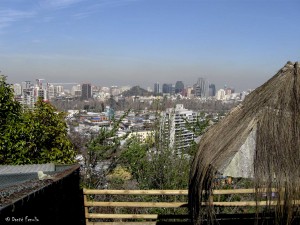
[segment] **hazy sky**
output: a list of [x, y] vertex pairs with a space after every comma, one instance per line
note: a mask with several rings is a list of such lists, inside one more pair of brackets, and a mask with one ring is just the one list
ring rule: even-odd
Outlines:
[[0, 71], [7, 76], [10, 83], [43, 78], [48, 82], [90, 82], [96, 85], [106, 86], [115, 85], [136, 85], [153, 87], [154, 83], [174, 83], [181, 79], [187, 86], [195, 83], [198, 77], [205, 77], [219, 88], [226, 84], [240, 90], [257, 87], [271, 77], [288, 61], [299, 61], [300, 49], [300, 1], [283, 0], [95, 0], [0, 0]]

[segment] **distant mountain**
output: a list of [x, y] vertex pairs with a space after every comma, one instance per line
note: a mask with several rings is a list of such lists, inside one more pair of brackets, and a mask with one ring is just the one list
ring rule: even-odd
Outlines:
[[126, 91], [121, 94], [122, 95], [125, 97], [134, 96], [150, 96], [154, 93], [150, 92], [148, 92], [148, 91], [138, 86], [135, 86], [130, 89]]

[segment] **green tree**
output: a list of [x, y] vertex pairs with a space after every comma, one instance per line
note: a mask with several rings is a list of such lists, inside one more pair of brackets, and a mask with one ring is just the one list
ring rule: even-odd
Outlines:
[[35, 105], [35, 107], [32, 111], [28, 109], [24, 114], [24, 122], [27, 126], [29, 130], [30, 134], [29, 139], [30, 147], [29, 159], [37, 159], [37, 163], [45, 163], [49, 162], [62, 163], [74, 163], [75, 153], [72, 143], [68, 138], [67, 131], [67, 127], [66, 123], [64, 119], [66, 115], [62, 112], [57, 112], [55, 108], [49, 103], [39, 99]]
[[[185, 126], [186, 128], [194, 133], [196, 137], [200, 137], [206, 130], [209, 127], [210, 123], [209, 124], [210, 120], [207, 118], [206, 118], [204, 113], [202, 112], [196, 116], [196, 120], [192, 122], [191, 122], [184, 118], [185, 122]], [[194, 140], [191, 144], [188, 150], [188, 154], [193, 158], [195, 154], [198, 149], [198, 143]]]
[[144, 177], [140, 176], [145, 172], [148, 162], [147, 161], [147, 152], [149, 151], [149, 147], [150, 147], [148, 143], [142, 143], [139, 139], [138, 137], [134, 136], [128, 140], [126, 144], [126, 146], [121, 154], [119, 163], [130, 171], [133, 177], [138, 183], [142, 183], [144, 178]]
[[140, 189], [186, 189], [188, 184], [188, 179], [190, 163], [190, 157], [182, 152], [174, 151], [173, 149], [165, 148], [161, 150], [155, 148], [151, 148], [147, 143], [142, 143], [135, 139], [131, 141], [127, 148], [122, 152], [120, 163], [121, 165], [127, 167], [132, 174], [134, 178], [138, 182]]
[[[164, 132], [161, 132], [161, 121], [159, 114], [157, 114], [157, 119], [153, 129], [153, 132], [155, 143], [146, 142], [142, 142], [137, 138], [133, 138], [129, 140], [121, 155], [120, 163], [132, 172], [133, 178], [138, 182], [140, 189], [186, 189], [188, 186], [188, 181], [190, 164], [198, 145], [195, 141], [191, 141], [191, 147], [187, 150], [179, 150], [175, 147], [171, 148], [169, 142], [168, 135], [164, 136]], [[209, 121], [205, 118], [204, 114], [199, 114], [194, 121], [185, 120], [187, 129], [191, 131], [197, 136], [201, 136], [209, 125]], [[166, 132], [168, 129], [164, 129]]]
[[[116, 134], [123, 119], [128, 115], [129, 111], [128, 111], [118, 119], [112, 118], [111, 122], [111, 126], [109, 128], [105, 127], [101, 127], [98, 134], [92, 136], [90, 140], [87, 145], [87, 153], [85, 158], [85, 162], [86, 168], [83, 179], [83, 185], [89, 188], [98, 188], [102, 186], [106, 183], [105, 177], [115, 168], [118, 162], [120, 153], [120, 149], [121, 141], [127, 138], [128, 134], [120, 137]], [[99, 166], [99, 163], [103, 165], [104, 161], [106, 163], [108, 168], [104, 171], [103, 166]]]
[[21, 107], [18, 102], [14, 100], [14, 94], [11, 86], [6, 81], [6, 77], [0, 74], [0, 164], [6, 163], [7, 159], [11, 158], [13, 146], [17, 144], [13, 141], [16, 139], [16, 128], [20, 120], [21, 112]]
[[21, 111], [21, 107], [19, 103], [18, 102], [14, 100], [14, 93], [12, 89], [11, 85], [7, 84], [6, 80], [6, 76], [0, 75], [0, 128], [2, 132], [5, 129], [7, 124], [18, 119]]
[[67, 136], [67, 127], [65, 122], [63, 113], [58, 113], [53, 106], [39, 99], [34, 109], [32, 110], [24, 108], [23, 111], [21, 106], [14, 98], [12, 87], [6, 82], [6, 77], [2, 76], [0, 78], [0, 132], [0, 164], [22, 164], [45, 163], [53, 162], [56, 163], [71, 163], [75, 162], [75, 152], [72, 145]]

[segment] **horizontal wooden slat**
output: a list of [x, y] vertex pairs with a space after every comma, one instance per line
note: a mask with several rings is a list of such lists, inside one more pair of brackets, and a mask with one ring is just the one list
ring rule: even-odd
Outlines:
[[[278, 202], [276, 201], [257, 201], [259, 202], [253, 201], [245, 201], [241, 202], [213, 202], [213, 205], [216, 206], [221, 206], [228, 207], [232, 206], [236, 207], [237, 206], [241, 207], [248, 206], [268, 206], [266, 205], [274, 206], [278, 204]], [[296, 205], [298, 205], [300, 204], [300, 200], [295, 200], [293, 203]], [[280, 204], [283, 205], [284, 203], [285, 202], [281, 201]]]
[[180, 214], [176, 215], [172, 214], [166, 214], [161, 215], [157, 214], [112, 214], [94, 213], [88, 213], [90, 214], [86, 214], [86, 218], [91, 219], [189, 219], [191, 215], [187, 214]]
[[[117, 207], [138, 207], [142, 208], [149, 207], [147, 208], [156, 207], [170, 208], [187, 207], [188, 203], [182, 202], [170, 202], [172, 203], [166, 202], [85, 202], [85, 206], [87, 207], [92, 206], [96, 206]], [[263, 206], [270, 205], [272, 206], [277, 205], [277, 201], [269, 201], [271, 202], [263, 201], [258, 201], [256, 204], [256, 201], [241, 201], [239, 202], [211, 202], [211, 204], [215, 206], [233, 207], [240, 206], [240, 207], [247, 206]], [[300, 200], [296, 200], [292, 203], [299, 206], [300, 204]], [[208, 202], [204, 202], [203, 205], [205, 205], [209, 204]], [[284, 204], [283, 200], [280, 204]]]
[[[253, 189], [229, 189], [217, 190], [213, 190], [213, 194], [215, 195], [230, 194], [252, 194], [256, 193], [256, 191], [253, 187]], [[277, 192], [277, 189], [273, 188], [271, 189], [261, 188], [257, 190], [259, 194], [260, 193], [265, 193], [269, 191], [273, 192]]]
[[[104, 189], [106, 190], [88, 189], [83, 189], [83, 193], [86, 194], [100, 194], [120, 195], [188, 195], [188, 190], [110, 190]], [[256, 193], [256, 189], [226, 189], [222, 190], [213, 190], [213, 194], [215, 195], [228, 194], [252, 194]], [[258, 192], [263, 193], [264, 193], [270, 190], [263, 188], [262, 189], [258, 189]], [[273, 188], [272, 187], [271, 192], [277, 192], [277, 189]]]
[[105, 190], [87, 189], [83, 189], [83, 193], [86, 194], [102, 194], [121, 195], [186, 195], [188, 194], [188, 190]]
[[[240, 206], [238, 207], [251, 206], [256, 206], [256, 203], [255, 201], [247, 201], [243, 202], [213, 202], [214, 207], [215, 206], [230, 207], [235, 207]], [[261, 202], [257, 202], [257, 205], [260, 206], [266, 206], [267, 202], [265, 201], [259, 201]], [[274, 204], [273, 201], [271, 205]]]
[[177, 224], [184, 225], [194, 225], [190, 222], [179, 222], [181, 223], [175, 222], [162, 222], [151, 221], [147, 222], [89, 222], [85, 224], [88, 225], [159, 225], [173, 225]]
[[215, 195], [230, 194], [250, 194], [255, 193], [255, 189], [227, 189], [223, 190], [213, 190], [213, 194]]
[[155, 221], [151, 222], [89, 222], [85, 224], [87, 225], [155, 225], [158, 223]]
[[94, 219], [111, 219], [109, 218], [118, 219], [156, 219], [158, 218], [158, 214], [97, 214], [91, 213], [85, 218]]
[[[159, 215], [155, 214], [104, 214], [88, 213], [88, 207], [126, 207], [149, 208], [170, 208], [187, 207], [189, 203], [185, 202], [108, 202], [88, 201], [87, 195], [101, 194], [116, 195], [188, 195], [188, 190], [99, 190], [83, 189], [84, 195], [85, 216], [87, 225], [122, 225], [126, 224], [139, 225], [153, 225], [158, 223], [156, 221], [138, 222], [92, 222], [88, 219], [149, 219], [155, 220], [159, 219]], [[252, 201], [236, 201], [234, 202], [206, 202], [202, 203], [203, 206], [209, 204], [219, 207], [247, 207], [264, 206], [269, 205], [274, 206], [279, 203], [276, 201], [258, 201], [260, 202]], [[259, 194], [260, 193], [265, 193], [269, 191], [276, 193], [279, 190], [275, 189], [267, 189], [263, 188], [258, 190], [254, 189], [237, 189], [217, 190], [213, 190], [213, 195], [245, 194], [254, 194], [257, 190]], [[300, 205], [300, 200], [294, 200], [292, 204]], [[284, 204], [283, 200], [279, 204]]]
[[95, 202], [87, 201], [89, 202], [85, 202], [85, 206], [89, 207], [92, 206], [99, 206], [118, 207], [133, 207], [146, 208], [144, 207], [150, 208], [154, 207], [154, 208], [158, 207], [159, 209], [160, 207], [167, 208], [172, 208], [183, 207], [187, 207], [187, 203], [185, 202]]

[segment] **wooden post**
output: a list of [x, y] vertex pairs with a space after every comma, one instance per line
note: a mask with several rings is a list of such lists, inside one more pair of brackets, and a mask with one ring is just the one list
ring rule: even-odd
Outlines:
[[213, 197], [215, 196], [211, 195], [209, 197], [209, 205], [211, 205], [212, 207], [213, 203]]
[[[220, 207], [217, 207], [217, 214], [221, 213], [220, 212]], [[218, 202], [220, 202], [221, 195], [219, 193], [218, 198]]]
[[84, 203], [85, 211], [86, 225], [90, 224], [89, 223], [89, 218], [88, 220], [89, 216], [89, 213], [87, 203], [87, 197], [84, 193]]

